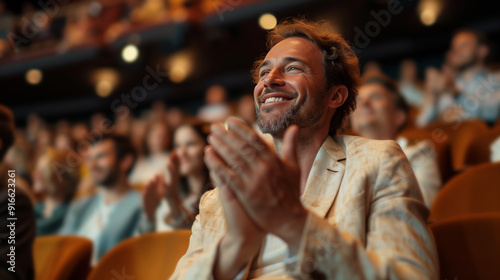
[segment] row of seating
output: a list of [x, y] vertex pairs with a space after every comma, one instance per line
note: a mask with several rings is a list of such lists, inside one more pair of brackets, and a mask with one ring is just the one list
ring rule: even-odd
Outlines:
[[489, 162], [491, 153], [490, 147], [493, 141], [500, 137], [500, 122], [491, 129], [482, 120], [469, 120], [460, 122], [442, 123], [435, 124], [424, 128], [407, 128], [400, 133], [400, 136], [407, 138], [410, 144], [425, 140], [429, 141], [435, 148], [441, 175], [444, 183], [455, 175], [469, 167], [484, 163]]
[[93, 269], [89, 267], [92, 250], [92, 243], [89, 239], [77, 236], [68, 236], [56, 235], [36, 237], [33, 250], [35, 263], [35, 280], [84, 280], [121, 279], [166, 279], [174, 272], [177, 262], [185, 253], [189, 244], [190, 230], [177, 230], [175, 231], [150, 233], [128, 239], [120, 243], [105, 255]]
[[498, 163], [487, 163], [470, 168], [456, 176], [446, 183], [435, 199], [431, 208], [431, 213], [429, 218], [430, 226], [434, 236], [439, 256], [441, 279], [500, 279], [500, 162]]
[[[430, 228], [434, 235], [439, 256], [441, 273], [441, 279], [500, 279], [500, 163], [485, 163], [467, 169], [449, 180], [438, 194], [431, 208], [429, 220]], [[96, 267], [91, 270], [89, 266], [92, 247], [91, 242], [84, 238], [73, 236], [57, 236], [37, 237], [34, 248], [36, 279], [40, 280], [51, 279], [59, 280], [74, 279], [127, 279], [126, 276], [136, 279], [165, 279], [174, 271], [177, 261], [186, 252], [189, 241], [190, 230], [168, 232], [152, 233], [128, 239], [119, 244], [103, 257]], [[477, 138], [468, 140], [469, 148], [480, 142]]]

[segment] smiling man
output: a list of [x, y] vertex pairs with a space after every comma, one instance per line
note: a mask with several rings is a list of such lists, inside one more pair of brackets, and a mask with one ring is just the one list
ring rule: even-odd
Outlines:
[[93, 140], [89, 152], [87, 161], [92, 179], [99, 189], [97, 193], [73, 202], [68, 212], [62, 229], [61, 234], [79, 235], [88, 238], [93, 241], [94, 249], [91, 263], [95, 265], [104, 254], [121, 241], [132, 236], [136, 231], [141, 215], [141, 195], [132, 189], [127, 180], [127, 176], [135, 162], [135, 152], [132, 145], [127, 137], [111, 134], [106, 134]]
[[258, 125], [263, 132], [273, 136], [274, 150], [270, 149], [254, 131], [237, 119], [229, 119], [225, 127], [220, 124], [213, 125], [205, 160], [217, 188], [203, 196], [200, 205], [200, 212], [193, 226], [189, 248], [185, 256], [178, 263], [173, 279], [253, 279], [257, 278], [334, 279], [362, 278], [367, 279], [436, 279], [438, 274], [437, 258], [432, 238], [426, 225], [427, 211], [410, 165], [398, 145], [393, 141], [376, 141], [358, 137], [336, 135], [342, 123], [354, 108], [359, 80], [359, 70], [357, 57], [340, 35], [323, 32], [319, 24], [298, 20], [289, 20], [278, 25], [268, 36], [269, 51], [264, 59], [256, 62], [254, 73], [256, 86], [254, 92]]

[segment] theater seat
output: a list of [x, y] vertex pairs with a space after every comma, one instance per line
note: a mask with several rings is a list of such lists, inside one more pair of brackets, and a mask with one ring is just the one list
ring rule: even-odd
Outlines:
[[483, 163], [490, 162], [491, 158], [491, 149], [490, 147], [493, 142], [500, 137], [500, 127], [492, 130], [485, 134], [481, 135], [472, 141], [468, 149], [467, 154], [467, 166], [471, 166], [476, 165]]
[[35, 237], [33, 248], [35, 271], [35, 280], [84, 280], [88, 276], [90, 269], [90, 261], [92, 249], [92, 242], [86, 238], [75, 236], [50, 235], [50, 236]]
[[440, 265], [440, 279], [500, 279], [500, 213], [480, 213], [441, 221], [430, 225], [432, 231], [434, 236], [438, 252]]
[[147, 279], [153, 280], [158, 279], [167, 279], [174, 272], [177, 262], [186, 253], [189, 243], [189, 239], [191, 234], [191, 230], [177, 230], [175, 231], [150, 233], [128, 239], [120, 243], [110, 251], [104, 255], [90, 275], [89, 280], [116, 279]]
[[470, 147], [474, 140], [487, 134], [489, 130], [488, 126], [483, 121], [479, 120], [472, 120], [461, 123], [456, 130], [452, 129], [450, 146], [451, 152], [452, 166], [454, 171], [458, 172], [463, 170], [467, 167], [466, 163], [467, 159], [467, 154]]
[[500, 163], [487, 163], [470, 168], [454, 177], [448, 182], [444, 186], [439, 192], [434, 201], [431, 207], [429, 221], [437, 221], [449, 218], [457, 217], [473, 213], [500, 212]]

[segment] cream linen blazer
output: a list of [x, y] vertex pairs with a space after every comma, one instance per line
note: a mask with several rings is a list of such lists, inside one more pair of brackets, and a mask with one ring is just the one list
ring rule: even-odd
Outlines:
[[[380, 141], [352, 136], [336, 136], [327, 138], [319, 150], [313, 163], [301, 201], [309, 212], [298, 255], [287, 258], [287, 250], [282, 250], [283, 258], [275, 258], [275, 263], [263, 262], [258, 260], [266, 255], [266, 248], [247, 265], [238, 278], [249, 279], [258, 262], [260, 266], [258, 271], [265, 271], [265, 266], [281, 265], [283, 269], [279, 278], [275, 270], [271, 275], [262, 274], [255, 278], [264, 279], [437, 279], [439, 274], [437, 255], [432, 235], [426, 224], [428, 213], [410, 164], [398, 144], [392, 140]], [[226, 225], [217, 189], [205, 194], [200, 203], [200, 213], [193, 224], [189, 247], [185, 255], [181, 258], [171, 279], [191, 279], [195, 280], [212, 279], [212, 269], [216, 256], [218, 244], [225, 231]]]

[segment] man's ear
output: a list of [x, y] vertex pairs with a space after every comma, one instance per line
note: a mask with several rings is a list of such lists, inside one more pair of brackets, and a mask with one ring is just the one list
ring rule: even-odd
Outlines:
[[126, 154], [122, 160], [120, 160], [120, 165], [123, 171], [124, 170], [126, 172], [132, 168], [133, 166], [134, 161], [134, 157], [130, 154]]
[[396, 112], [394, 118], [394, 122], [396, 126], [398, 129], [402, 128], [402, 126], [406, 123], [408, 116], [403, 110], [397, 109], [396, 108]]
[[348, 96], [348, 91], [345, 85], [340, 85], [338, 86], [332, 87], [330, 90], [330, 99], [328, 105], [329, 108], [337, 108], [344, 104]]
[[489, 53], [489, 49], [488, 46], [484, 45], [480, 45], [478, 51], [479, 56], [483, 59], [487, 59], [485, 58], [487, 57]]

